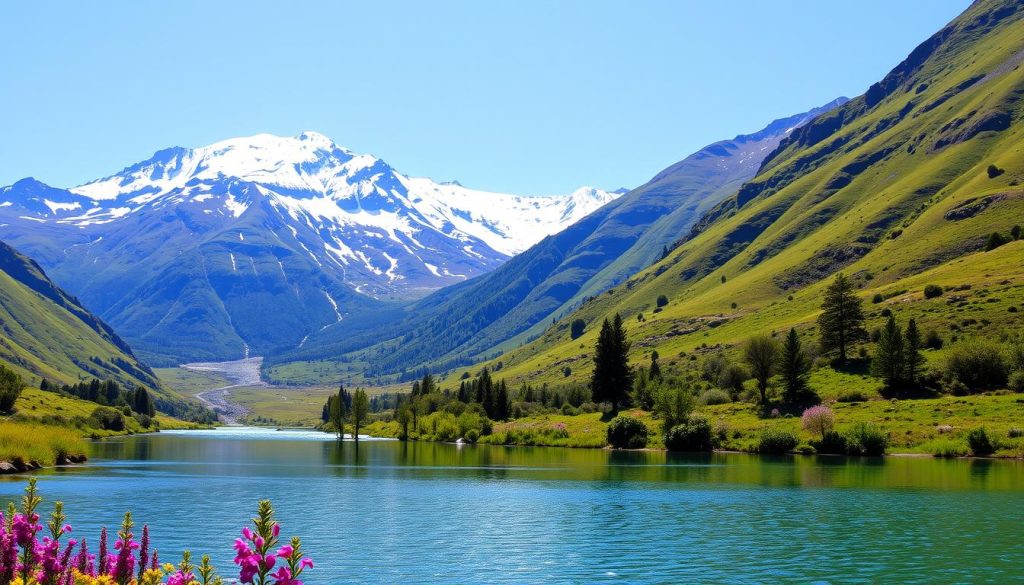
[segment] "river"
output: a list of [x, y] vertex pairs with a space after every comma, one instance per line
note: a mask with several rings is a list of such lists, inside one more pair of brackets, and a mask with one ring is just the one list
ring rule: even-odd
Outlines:
[[[125, 509], [133, 509], [138, 524], [148, 523], [163, 560], [171, 561], [188, 545], [197, 554], [209, 552], [223, 575], [233, 576], [231, 544], [261, 498], [273, 499], [285, 536], [300, 535], [316, 564], [306, 583], [449, 583], [928, 582], [1010, 582], [1024, 575], [1024, 469], [1021, 462], [893, 457], [880, 460], [802, 457], [773, 458], [734, 454], [679, 456], [656, 452], [489, 447], [376, 440], [339, 444], [326, 434], [300, 431], [284, 432], [235, 427], [206, 431], [165, 432], [96, 442], [89, 465], [37, 472], [46, 502], [61, 499], [78, 536], [88, 535], [93, 544], [101, 522], [114, 528]], [[19, 496], [25, 477], [0, 478], [0, 502]]]

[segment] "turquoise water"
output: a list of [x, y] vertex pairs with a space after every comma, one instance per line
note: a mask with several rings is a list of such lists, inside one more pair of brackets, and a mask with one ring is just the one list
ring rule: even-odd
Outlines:
[[[211, 555], [224, 576], [233, 574], [231, 543], [261, 497], [273, 499], [285, 535], [299, 534], [317, 565], [306, 583], [455, 583], [924, 582], [1012, 582], [1024, 580], [1024, 465], [1016, 462], [891, 458], [880, 460], [799, 457], [762, 458], [743, 455], [674, 456], [658, 452], [635, 453], [547, 448], [514, 448], [378, 441], [339, 444], [321, 433], [223, 430], [128, 437], [96, 443], [90, 465], [39, 472], [41, 490], [48, 501], [62, 499], [77, 533], [94, 541], [100, 525], [116, 526], [124, 509], [132, 509], [139, 524], [148, 523], [163, 560], [175, 560], [183, 547]], [[25, 477], [0, 479], [0, 501], [19, 496]]]

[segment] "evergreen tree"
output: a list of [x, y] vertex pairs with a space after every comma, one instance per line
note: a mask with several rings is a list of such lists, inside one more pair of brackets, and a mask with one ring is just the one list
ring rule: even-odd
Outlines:
[[131, 395], [131, 407], [133, 411], [150, 416], [155, 416], [155, 405], [147, 390], [143, 386], [138, 386]]
[[656, 350], [652, 350], [651, 357], [651, 362], [649, 370], [649, 376], [650, 380], [655, 381], [660, 381], [662, 378], [660, 367], [658, 360], [660, 356]]
[[493, 420], [507, 420], [511, 413], [511, 407], [510, 400], [505, 380], [501, 380], [498, 384], [495, 392], [494, 413]]
[[896, 322], [894, 316], [890, 315], [888, 320], [881, 332], [871, 366], [873, 374], [884, 379], [886, 387], [891, 390], [897, 389], [903, 384], [907, 370], [904, 339], [901, 331]]
[[810, 365], [795, 329], [791, 328], [784, 344], [781, 368], [781, 372], [785, 386], [785, 397], [788, 402], [795, 402], [806, 388], [806, 377], [810, 369]]
[[352, 436], [358, 443], [358, 438], [359, 432], [362, 426], [367, 420], [369, 412], [369, 402], [367, 393], [361, 389], [357, 389], [354, 393], [352, 399], [351, 418], [354, 431]]
[[349, 413], [349, 407], [351, 403], [351, 398], [348, 394], [343, 385], [339, 385], [339, 390], [337, 394], [330, 397], [327, 404], [329, 419], [336, 431], [339, 441], [343, 438], [344, 425]]
[[420, 394], [423, 395], [429, 394], [437, 390], [437, 387], [433, 377], [430, 373], [425, 374], [420, 383]]
[[629, 346], [622, 324], [621, 316], [617, 313], [612, 321], [604, 320], [595, 348], [595, 366], [591, 381], [591, 388], [593, 400], [598, 403], [607, 402], [611, 404], [612, 414], [617, 414], [620, 405], [628, 399], [628, 394], [632, 387], [632, 374], [627, 359]]
[[911, 385], [917, 385], [925, 360], [921, 353], [922, 343], [922, 337], [914, 319], [910, 319], [907, 326], [905, 336], [905, 370], [904, 377], [905, 381]]
[[766, 335], [758, 335], [749, 340], [745, 349], [745, 359], [751, 371], [752, 377], [756, 380], [762, 406], [768, 403], [767, 394], [770, 379], [775, 375], [779, 358], [779, 351], [778, 344], [770, 337]]
[[855, 294], [853, 283], [841, 272], [825, 291], [825, 296], [822, 306], [823, 311], [818, 320], [822, 349], [826, 351], [838, 350], [840, 361], [847, 361], [847, 350], [852, 343], [867, 337], [867, 333], [863, 327], [864, 317], [860, 298]]

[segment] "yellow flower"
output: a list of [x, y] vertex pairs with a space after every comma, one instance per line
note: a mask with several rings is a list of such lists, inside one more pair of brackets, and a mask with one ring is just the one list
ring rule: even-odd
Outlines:
[[138, 585], [160, 585], [163, 575], [162, 571], [155, 569], [149, 569], [144, 572]]

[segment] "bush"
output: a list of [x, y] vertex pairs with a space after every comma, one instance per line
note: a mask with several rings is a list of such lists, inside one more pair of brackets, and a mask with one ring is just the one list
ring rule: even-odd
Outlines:
[[685, 423], [672, 427], [665, 437], [665, 446], [669, 451], [688, 452], [707, 452], [713, 450], [712, 429], [710, 424], [705, 418], [695, 417]]
[[1019, 438], [1024, 437], [1024, 429], [1019, 428], [1015, 427], [1008, 430], [1008, 437], [1012, 439], [1015, 438]]
[[744, 382], [749, 379], [749, 375], [745, 368], [737, 364], [730, 364], [723, 369], [719, 375], [717, 381], [717, 385], [721, 388], [727, 390], [731, 395], [736, 396], [742, 394], [744, 387]]
[[663, 307], [667, 305], [668, 303], [668, 299], [666, 295], [660, 295], [657, 297], [656, 304], [658, 308]]
[[705, 405], [709, 405], [726, 404], [732, 402], [730, 394], [721, 389], [713, 388], [702, 393], [699, 397], [700, 402]]
[[772, 428], [767, 428], [761, 432], [757, 448], [757, 453], [768, 454], [780, 454], [787, 453], [795, 449], [799, 442], [798, 438], [792, 433], [784, 429]]
[[831, 430], [826, 432], [823, 438], [819, 441], [813, 441], [812, 444], [818, 453], [827, 454], [846, 454], [848, 450], [847, 441], [846, 437], [835, 430]]
[[571, 339], [575, 340], [580, 337], [584, 333], [585, 329], [585, 320], [578, 318], [572, 321], [570, 327]]
[[985, 245], [985, 251], [991, 251], [1007, 243], [1007, 239], [1003, 235], [998, 232], [993, 232], [988, 238]]
[[991, 440], [990, 440], [984, 427], [980, 427], [971, 430], [967, 436], [967, 442], [972, 454], [976, 456], [987, 456], [992, 454], [995, 450], [995, 448]]
[[14, 405], [21, 393], [24, 386], [22, 379], [18, 374], [4, 366], [0, 364], [0, 413], [9, 413], [13, 411]]
[[857, 423], [846, 436], [847, 446], [847, 452], [852, 455], [879, 456], [884, 454], [888, 445], [888, 435], [876, 425], [871, 423]]
[[476, 429], [470, 429], [465, 435], [464, 439], [470, 443], [474, 443], [479, 440], [480, 434]]
[[936, 330], [930, 330], [925, 337], [924, 348], [936, 350], [943, 348], [944, 343], [942, 338]]
[[884, 302], [884, 298], [882, 294], [878, 293], [877, 293], [873, 295], [872, 299], [872, 303], [874, 304], [878, 304]]
[[1002, 175], [1005, 171], [1001, 168], [994, 164], [990, 164], [986, 170], [988, 178], [992, 179]]
[[941, 286], [932, 284], [930, 284], [925, 286], [924, 291], [924, 297], [927, 299], [935, 298], [943, 295], [944, 290]]
[[1020, 393], [1024, 393], [1024, 371], [1016, 371], [1009, 375], [1007, 387], [1011, 390]]
[[648, 438], [648, 430], [642, 421], [630, 416], [618, 416], [609, 423], [607, 430], [607, 440], [610, 445], [615, 448], [626, 449], [639, 449], [646, 446]]
[[90, 417], [90, 426], [104, 430], [121, 432], [125, 430], [125, 422], [124, 415], [119, 411], [111, 407], [100, 406], [93, 411]]
[[947, 358], [946, 365], [946, 373], [951, 377], [959, 381], [972, 390], [1002, 386], [1007, 383], [1008, 370], [1002, 348], [998, 343], [985, 339], [974, 339], [963, 341], [953, 346]]

